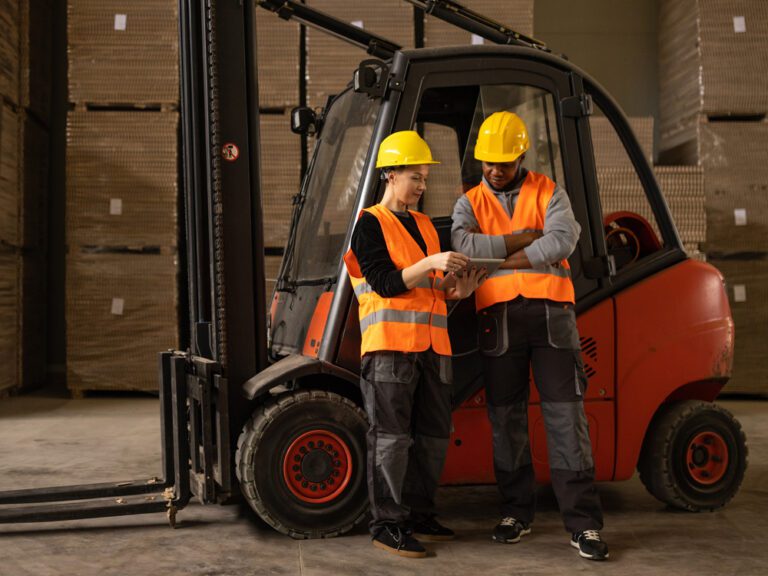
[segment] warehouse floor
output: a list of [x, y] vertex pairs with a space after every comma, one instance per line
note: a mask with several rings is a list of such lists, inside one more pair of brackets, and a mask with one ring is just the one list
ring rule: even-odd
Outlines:
[[[455, 542], [430, 545], [431, 556], [421, 560], [402, 559], [373, 548], [363, 528], [351, 535], [325, 541], [294, 541], [273, 531], [239, 506], [190, 506], [179, 513], [179, 528], [170, 530], [162, 514], [60, 523], [0, 526], [0, 576], [99, 575], [253, 575], [270, 574], [395, 576], [409, 574], [469, 575], [522, 574], [620, 574], [624, 576], [669, 573], [680, 575], [766, 575], [768, 563], [768, 402], [722, 401], [740, 419], [748, 437], [751, 461], [741, 490], [732, 503], [722, 511], [709, 514], [692, 514], [669, 511], [647, 494], [638, 479], [600, 485], [606, 516], [604, 535], [612, 549], [610, 562], [599, 564], [579, 559], [562, 529], [552, 493], [547, 487], [541, 489], [540, 510], [532, 534], [517, 545], [497, 545], [490, 540], [490, 531], [496, 521], [496, 492], [493, 486], [441, 489], [440, 502], [443, 520], [460, 534]], [[134, 479], [160, 475], [158, 400], [145, 397], [102, 397], [77, 400], [38, 396], [0, 400], [0, 490], [61, 484]]]

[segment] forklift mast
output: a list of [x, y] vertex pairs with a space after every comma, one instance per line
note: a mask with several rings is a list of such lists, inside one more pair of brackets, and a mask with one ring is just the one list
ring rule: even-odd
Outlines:
[[[165, 511], [172, 525], [177, 512], [194, 496], [203, 503], [227, 501], [234, 495], [236, 479], [232, 468], [237, 434], [252, 409], [241, 393], [243, 383], [268, 367], [265, 305], [264, 250], [260, 182], [258, 78], [254, 11], [256, 6], [316, 28], [366, 50], [372, 56], [389, 60], [401, 46], [294, 0], [180, 0], [181, 127], [183, 191], [185, 224], [181, 255], [189, 304], [188, 316], [190, 340], [187, 350], [161, 352], [159, 366], [163, 478], [156, 478], [0, 492], [0, 523], [56, 521]], [[546, 50], [544, 44], [447, 0], [409, 1], [420, 9], [497, 43], [524, 45]]]

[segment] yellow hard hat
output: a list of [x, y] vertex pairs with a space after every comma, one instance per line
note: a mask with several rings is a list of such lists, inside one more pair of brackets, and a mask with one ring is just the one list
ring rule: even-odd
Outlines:
[[376, 168], [412, 165], [433, 164], [439, 164], [438, 161], [433, 160], [430, 148], [421, 136], [415, 131], [408, 130], [393, 133], [385, 138], [380, 145], [377, 158]]
[[484, 120], [480, 128], [475, 147], [474, 155], [477, 160], [495, 163], [513, 162], [529, 149], [529, 139], [526, 127], [523, 121], [514, 113], [506, 111], [500, 111], [492, 114]]

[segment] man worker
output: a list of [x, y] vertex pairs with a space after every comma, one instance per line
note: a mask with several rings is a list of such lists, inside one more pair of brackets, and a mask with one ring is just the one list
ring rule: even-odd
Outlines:
[[482, 162], [483, 181], [459, 198], [453, 211], [452, 242], [454, 250], [476, 258], [505, 258], [505, 262], [475, 291], [488, 411], [493, 433], [494, 468], [502, 499], [502, 520], [494, 529], [493, 540], [503, 543], [514, 543], [530, 532], [535, 510], [535, 481], [528, 436], [529, 369], [541, 396], [541, 407], [546, 429], [551, 479], [566, 530], [571, 533], [571, 543], [585, 559], [605, 560], [609, 550], [598, 534], [603, 525], [602, 507], [594, 483], [594, 465], [583, 400], [587, 382], [581, 357], [574, 307], [575, 297], [567, 259], [576, 247], [580, 232], [565, 190], [543, 174], [530, 171], [522, 166], [529, 143], [527, 128], [517, 115], [506, 110], [489, 115], [481, 125], [473, 156]]

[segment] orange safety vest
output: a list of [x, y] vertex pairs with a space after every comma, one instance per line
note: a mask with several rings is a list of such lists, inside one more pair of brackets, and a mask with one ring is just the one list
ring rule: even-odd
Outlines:
[[[548, 176], [529, 171], [520, 191], [511, 219], [496, 196], [482, 183], [466, 193], [472, 207], [482, 233], [489, 235], [502, 235], [543, 230], [547, 207], [555, 190], [555, 184]], [[499, 302], [511, 301], [518, 296], [534, 299], [547, 299], [560, 302], [575, 302], [574, 288], [571, 279], [570, 267], [566, 259], [558, 263], [529, 269], [499, 269], [489, 276], [475, 291], [476, 309], [481, 310]]]
[[[359, 305], [360, 330], [362, 335], [361, 356], [370, 352], [382, 350], [409, 352], [419, 352], [431, 348], [440, 355], [452, 355], [447, 326], [447, 311], [444, 291], [435, 286], [444, 277], [442, 272], [432, 272], [415, 287], [397, 296], [388, 298], [381, 296], [374, 291], [363, 276], [354, 252], [350, 248], [344, 258]], [[411, 210], [427, 248], [426, 255], [400, 221], [390, 210], [379, 204], [364, 210], [377, 218], [381, 226], [390, 257], [399, 271], [409, 267], [425, 257], [440, 252], [440, 246], [437, 233], [428, 216]]]

